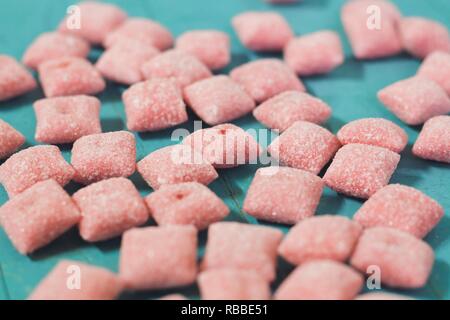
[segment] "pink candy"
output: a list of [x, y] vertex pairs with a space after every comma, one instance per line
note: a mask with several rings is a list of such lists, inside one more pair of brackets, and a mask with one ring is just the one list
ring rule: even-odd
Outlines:
[[149, 227], [130, 230], [124, 233], [120, 250], [119, 275], [128, 289], [139, 290], [169, 288], [188, 285], [195, 281], [197, 274], [197, 232], [195, 228], [191, 226], [167, 226], [165, 227]]
[[406, 18], [402, 18], [400, 22], [399, 29], [403, 45], [406, 51], [419, 58], [424, 58], [436, 51], [442, 51], [450, 53], [450, 35], [446, 27], [439, 22], [420, 17], [408, 17]]
[[344, 55], [341, 42], [339, 36], [336, 32], [325, 30], [306, 35], [290, 40], [284, 49], [284, 59], [289, 67], [290, 66], [299, 76], [305, 75], [306, 76], [310, 75], [323, 74], [327, 73], [333, 70], [344, 62]]
[[183, 140], [183, 144], [191, 146], [196, 151], [202, 154], [203, 158], [217, 168], [229, 168], [248, 163], [256, 163], [261, 148], [253, 137], [242, 129], [232, 124], [224, 124], [215, 126], [211, 128], [203, 129], [198, 130], [188, 136]]
[[235, 82], [227, 76], [221, 75], [197, 82], [189, 86], [184, 89], [184, 97], [186, 102], [201, 119], [210, 125], [214, 125], [230, 121], [245, 115], [254, 109], [255, 103], [251, 97]]
[[39, 77], [46, 97], [67, 96], [81, 94], [95, 94], [103, 91], [105, 87], [105, 83], [99, 72], [86, 60], [74, 57], [63, 57], [45, 61], [38, 66]]
[[107, 48], [108, 48], [114, 45], [118, 42], [124, 39], [129, 39], [134, 40], [144, 45], [152, 46], [160, 50], [165, 50], [171, 47], [173, 43], [173, 38], [170, 32], [160, 24], [153, 20], [142, 18], [130, 18], [112, 32], [108, 34], [102, 44]]
[[251, 271], [257, 273], [267, 281], [271, 281], [275, 279], [277, 248], [283, 235], [281, 231], [277, 229], [268, 227], [231, 222], [220, 222], [212, 224], [209, 228], [207, 244], [202, 267], [204, 270], [233, 268], [243, 270]]
[[100, 117], [100, 102], [96, 97], [81, 96], [58, 97], [38, 100], [33, 105], [37, 119], [35, 137], [36, 141], [53, 144], [71, 143], [83, 136], [101, 132]]
[[240, 84], [253, 99], [257, 102], [262, 102], [276, 95], [285, 91], [295, 90], [296, 91], [306, 91], [306, 90], [301, 81], [296, 76], [294, 72], [285, 64], [281, 60], [275, 59], [262, 59], [250, 62], [235, 68], [231, 71], [230, 76], [233, 80]]
[[442, 217], [444, 213], [443, 209], [437, 202], [420, 191], [410, 187], [397, 184], [393, 184], [385, 187], [376, 192], [373, 196], [369, 198], [355, 214], [354, 220], [358, 222], [363, 226], [367, 228], [380, 226], [381, 227], [392, 227], [410, 233], [419, 238], [423, 238], [435, 227]]
[[151, 153], [137, 163], [137, 169], [147, 183], [155, 190], [166, 184], [174, 184], [186, 182], [198, 182], [207, 185], [219, 176], [211, 164], [203, 159], [202, 155], [192, 150], [191, 147], [183, 145], [176, 145], [162, 148]]
[[303, 264], [292, 272], [280, 286], [275, 293], [275, 299], [280, 300], [349, 300], [354, 298], [359, 292], [363, 285], [363, 277], [358, 273], [349, 267], [341, 263], [329, 260], [318, 260], [309, 262]]
[[314, 215], [316, 209], [319, 203], [324, 184], [320, 178], [306, 171], [284, 167], [270, 167], [258, 169], [252, 182], [247, 192], [243, 207], [244, 211], [253, 216], [259, 219], [286, 224], [294, 224], [303, 219]]
[[386, 285], [399, 288], [420, 288], [425, 285], [431, 272], [434, 260], [434, 256], [433, 249], [426, 243], [405, 232], [390, 228], [376, 227], [364, 231], [356, 247], [351, 260], [352, 266], [363, 272], [368, 272], [368, 267], [373, 266], [378, 266], [381, 277], [381, 282]]
[[331, 116], [331, 108], [323, 101], [304, 92], [292, 91], [286, 91], [275, 96], [267, 100], [258, 106], [253, 112], [254, 117], [260, 122], [271, 129], [276, 129], [281, 131], [285, 130], [298, 120], [307, 121], [318, 124], [324, 123]]
[[167, 78], [174, 79], [177, 84], [181, 89], [193, 83], [203, 79], [211, 77], [212, 75], [209, 69], [198, 59], [194, 56], [179, 50], [169, 50], [155, 57], [144, 64], [141, 69], [143, 75], [145, 79], [158, 78]]
[[317, 175], [325, 165], [329, 162], [341, 145], [338, 139], [330, 132], [326, 129], [313, 123], [302, 121], [296, 122], [271, 143], [268, 149], [272, 156], [280, 161], [283, 165], [312, 172]]
[[87, 184], [114, 177], [127, 177], [131, 175], [135, 172], [136, 163], [136, 148], [134, 135], [129, 132], [123, 131], [101, 133], [82, 137], [73, 143], [71, 163], [76, 172], [75, 173], [74, 180], [83, 184]]
[[450, 163], [450, 116], [438, 116], [428, 120], [424, 125], [412, 149], [413, 154], [421, 158], [449, 163]]
[[343, 145], [354, 143], [365, 144], [383, 147], [398, 153], [402, 152], [406, 146], [408, 141], [408, 137], [405, 131], [400, 127], [391, 121], [381, 118], [366, 118], [352, 121], [343, 126], [337, 133], [337, 137]]
[[217, 270], [211, 270], [201, 273], [198, 278], [198, 282], [202, 299], [205, 300], [270, 300], [271, 293], [268, 282], [258, 274], [252, 271], [233, 269], [219, 269]]
[[5, 55], [0, 55], [0, 102], [19, 96], [28, 92], [32, 90], [37, 87], [37, 83], [31, 74], [13, 58]]
[[86, 58], [88, 56], [90, 49], [90, 44], [83, 39], [73, 35], [56, 32], [49, 32], [41, 35], [28, 47], [23, 57], [23, 63], [29, 67], [35, 69], [43, 62], [49, 60], [67, 56], [72, 57]]
[[144, 63], [156, 56], [160, 53], [159, 50], [150, 45], [133, 40], [123, 39], [116, 42], [112, 47], [105, 51], [96, 64], [96, 67], [104, 77], [110, 80], [128, 85], [136, 83], [143, 80], [143, 77], [141, 73], [141, 68]]
[[446, 92], [450, 97], [450, 54], [442, 51], [435, 51], [427, 56], [420, 67], [417, 73], [418, 76], [425, 77], [438, 83]]
[[384, 148], [374, 146], [359, 144], [349, 144], [342, 147], [336, 154], [334, 159], [323, 178], [327, 186], [340, 193], [355, 197], [364, 199], [368, 198], [381, 188], [387, 185], [401, 157], [396, 153]]
[[147, 206], [150, 210], [151, 215], [158, 225], [192, 225], [199, 229], [204, 229], [210, 224], [221, 220], [227, 216], [230, 211], [224, 202], [215, 194], [205, 186], [196, 182], [189, 182], [180, 184], [164, 185], [159, 189], [149, 195], [146, 199]]
[[72, 178], [74, 174], [74, 170], [64, 159], [58, 147], [54, 146], [33, 146], [18, 152], [13, 155], [0, 166], [0, 181], [8, 193], [9, 197], [13, 197], [38, 182], [49, 179], [53, 179], [63, 186], [67, 184]]
[[132, 86], [123, 93], [123, 98], [127, 120], [127, 126], [129, 130], [138, 131], [155, 131], [175, 126], [188, 120], [188, 117], [181, 93], [175, 82], [169, 79], [159, 79], [155, 78], [150, 80], [138, 83]]
[[23, 145], [25, 141], [25, 137], [18, 131], [6, 122], [0, 119], [0, 159], [6, 158], [15, 152], [19, 147]]
[[287, 43], [293, 36], [293, 32], [288, 23], [282, 16], [275, 12], [244, 12], [232, 18], [232, 24], [240, 40], [245, 47], [251, 50], [258, 51], [281, 51]]
[[90, 185], [78, 191], [73, 195], [73, 199], [81, 211], [82, 217], [79, 226], [81, 237], [85, 240], [91, 242], [104, 240], [112, 238], [121, 234], [128, 229], [144, 224], [149, 218], [148, 210], [138, 191], [130, 180], [123, 178], [110, 178]]
[[295, 265], [299, 265], [307, 261], [321, 259], [327, 259], [344, 262], [350, 257], [362, 231], [361, 225], [345, 217], [339, 216], [324, 215], [313, 217], [300, 221], [295, 227], [291, 228], [287, 236], [285, 237], [278, 250], [279, 254], [288, 261]]
[[230, 40], [228, 35], [224, 32], [213, 30], [197, 30], [184, 33], [177, 38], [176, 45], [176, 49], [183, 51], [195, 56], [209, 68], [213, 70], [220, 69], [226, 66], [230, 61]]
[[22, 254], [29, 254], [51, 242], [73, 226], [78, 223], [81, 217], [80, 213], [70, 197], [55, 180], [46, 180], [37, 183], [31, 187], [7, 202], [0, 209], [0, 223], [11, 241], [18, 251]]
[[[34, 290], [28, 299], [31, 300], [112, 300], [116, 298], [122, 290], [122, 284], [117, 276], [108, 270], [103, 268], [89, 265], [76, 261], [62, 260], [56, 266], [40, 283]], [[79, 275], [80, 282], [69, 281]], [[74, 286], [69, 288], [69, 284]]]
[[410, 125], [416, 125], [421, 124], [433, 117], [438, 115], [442, 115], [450, 112], [450, 99], [444, 90], [436, 82], [420, 77], [414, 77], [399, 81], [383, 89], [378, 92], [378, 99], [392, 112], [402, 121]]

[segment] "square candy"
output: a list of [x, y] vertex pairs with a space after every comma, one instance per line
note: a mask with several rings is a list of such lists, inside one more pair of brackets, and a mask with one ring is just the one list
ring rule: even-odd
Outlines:
[[326, 30], [309, 34], [290, 40], [284, 49], [284, 59], [287, 65], [299, 75], [305, 76], [329, 73], [344, 62], [344, 55], [341, 42], [338, 34], [333, 31]]
[[392, 112], [402, 121], [410, 125], [418, 125], [423, 123], [434, 116], [446, 114], [450, 111], [450, 100], [443, 88], [433, 81], [428, 79], [415, 76], [414, 77], [399, 81], [383, 89], [378, 92], [378, 99]]
[[250, 271], [257, 273], [267, 281], [274, 281], [276, 274], [276, 266], [277, 248], [282, 239], [283, 233], [279, 230], [275, 228], [232, 222], [220, 222], [210, 225], [208, 232], [208, 238], [202, 268], [204, 270], [233, 268]]
[[408, 141], [408, 137], [405, 131], [400, 127], [391, 121], [381, 118], [365, 118], [352, 121], [346, 124], [338, 131], [337, 136], [342, 145], [354, 143], [372, 145], [385, 148], [398, 153], [402, 152], [406, 146]]
[[232, 24], [242, 44], [248, 49], [256, 51], [281, 51], [290, 39], [293, 38], [293, 31], [284, 17], [275, 12], [253, 12], [251, 11], [242, 13], [233, 17]]
[[0, 159], [6, 158], [12, 154], [20, 147], [24, 144], [25, 138], [22, 133], [18, 131], [9, 124], [1, 119], [0, 120]]
[[[341, 14], [341, 19], [355, 57], [359, 59], [373, 59], [386, 57], [398, 54], [402, 51], [402, 44], [397, 28], [401, 15], [395, 5], [389, 1], [379, 0], [350, 0], [342, 7]], [[379, 20], [373, 15], [379, 14]]]
[[216, 170], [210, 163], [203, 159], [202, 155], [192, 150], [191, 147], [183, 145], [175, 145], [162, 148], [151, 153], [137, 163], [137, 170], [148, 184], [155, 190], [159, 189], [162, 185], [169, 184], [176, 184], [186, 182], [198, 182], [202, 184], [207, 185], [218, 177]]
[[56, 181], [52, 180], [46, 180], [37, 183], [31, 187], [7, 202], [0, 209], [0, 223], [11, 241], [18, 251], [22, 254], [29, 254], [51, 242], [73, 226], [77, 224], [81, 217], [80, 213], [70, 197]]
[[251, 271], [235, 269], [213, 269], [200, 274], [198, 278], [198, 284], [200, 289], [200, 293], [203, 300], [270, 300], [271, 294], [269, 284], [265, 279], [255, 272]]
[[156, 131], [175, 126], [188, 120], [188, 116], [186, 111], [186, 107], [183, 101], [181, 92], [175, 82], [169, 79], [156, 78], [135, 84], [125, 91], [122, 96], [124, 104], [127, 121], [127, 129], [134, 131]]
[[34, 146], [20, 151], [14, 154], [0, 166], [0, 183], [2, 183], [10, 198], [20, 193], [38, 182], [49, 179], [53, 179], [63, 186], [71, 180], [74, 175], [74, 169], [64, 159], [58, 147], [45, 145]]
[[201, 153], [204, 159], [210, 163], [216, 168], [229, 168], [249, 163], [256, 165], [261, 148], [254, 137], [239, 127], [232, 124], [222, 124], [210, 128], [197, 130], [185, 138], [182, 143], [190, 146], [197, 152]]
[[404, 49], [411, 54], [419, 58], [425, 58], [430, 54], [436, 51], [442, 51], [450, 53], [450, 35], [445, 25], [442, 24], [436, 21], [420, 17], [408, 17], [406, 18], [402, 18], [399, 25], [399, 29]]
[[[74, 34], [81, 37], [94, 44], [101, 44], [109, 33], [115, 29], [126, 20], [127, 14], [115, 5], [93, 1], [83, 1], [76, 5], [78, 9], [72, 10], [69, 14], [61, 23], [59, 27], [59, 31], [66, 33]], [[80, 25], [76, 26], [73, 14], [77, 14], [80, 19]]]
[[166, 226], [164, 227], [149, 227], [130, 230], [124, 233], [120, 251], [119, 274], [127, 289], [137, 290], [160, 289], [183, 286], [191, 284], [196, 280], [197, 272], [197, 230], [192, 226]]
[[186, 32], [179, 36], [176, 41], [176, 49], [186, 52], [196, 57], [208, 67], [212, 70], [220, 69], [226, 66], [230, 61], [230, 40], [228, 35], [224, 32], [213, 30], [195, 30]]
[[243, 207], [244, 211], [258, 219], [285, 224], [294, 224], [301, 220], [314, 215], [322, 194], [324, 184], [321, 178], [309, 172], [292, 168], [282, 167], [268, 167], [257, 170], [254, 178], [247, 192]]
[[238, 118], [252, 111], [255, 107], [255, 103], [251, 97], [235, 82], [227, 76], [219, 75], [195, 83], [189, 86], [184, 89], [184, 98], [186, 102], [201, 119], [210, 125], [214, 125], [227, 122]]
[[181, 89], [193, 83], [203, 79], [211, 77], [212, 75], [209, 69], [198, 59], [194, 56], [179, 50], [169, 50], [158, 55], [142, 65], [141, 71], [145, 79], [158, 78], [166, 78], [173, 79]]
[[173, 38], [169, 30], [168, 30], [163, 26], [155, 21], [143, 18], [128, 18], [125, 22], [112, 32], [108, 34], [103, 43], [106, 48], [108, 48], [114, 45], [118, 42], [124, 39], [129, 39], [134, 40], [140, 43], [154, 47], [162, 51], [171, 47], [173, 43]]
[[124, 131], [119, 131], [115, 132], [101, 133], [82, 137], [73, 143], [71, 163], [75, 171], [74, 180], [80, 183], [87, 184], [114, 177], [127, 177], [131, 175], [135, 172], [136, 162], [136, 145], [134, 136], [132, 133]]
[[271, 129], [276, 129], [281, 131], [285, 130], [297, 121], [306, 121], [318, 124], [324, 123], [331, 116], [331, 108], [323, 101], [306, 93], [297, 91], [286, 91], [275, 96], [267, 100], [258, 106], [253, 112], [254, 117], [260, 122]]
[[377, 227], [392, 227], [409, 233], [419, 238], [423, 238], [438, 224], [444, 213], [442, 206], [434, 200], [418, 190], [411, 187], [397, 184], [393, 184], [385, 187], [376, 192], [373, 196], [369, 198], [355, 214], [354, 219], [356, 221], [366, 228]]
[[381, 278], [381, 283], [392, 287], [410, 289], [420, 288], [425, 285], [433, 267], [434, 259], [434, 253], [432, 248], [425, 242], [407, 233], [392, 228], [378, 227], [364, 230], [351, 259], [351, 265], [362, 272], [368, 272], [368, 267], [375, 266], [379, 267]]
[[[119, 295], [123, 287], [118, 277], [113, 273], [103, 268], [82, 263], [78, 261], [61, 260], [54, 268], [39, 284], [29, 296], [28, 300], [113, 300]], [[70, 281], [75, 274], [80, 276], [79, 288], [75, 286], [78, 284]], [[68, 284], [73, 284], [75, 287], [69, 287]]]
[[450, 163], [450, 116], [438, 116], [428, 120], [424, 125], [412, 149], [413, 154], [421, 158], [437, 161], [448, 163]]
[[366, 199], [373, 195], [378, 190], [387, 185], [400, 160], [400, 155], [385, 148], [360, 144], [348, 144], [339, 149], [323, 178], [326, 185], [337, 192], [359, 198]]
[[127, 85], [133, 84], [143, 80], [141, 69], [142, 65], [146, 62], [159, 54], [159, 50], [147, 44], [138, 42], [135, 40], [124, 39], [117, 42], [103, 53], [97, 62], [96, 67], [106, 79]]
[[418, 76], [425, 77], [438, 83], [446, 92], [450, 97], [450, 54], [442, 51], [435, 51], [427, 56], [421, 65], [417, 73]]
[[36, 128], [35, 139], [40, 142], [52, 144], [60, 144], [73, 142], [83, 136], [101, 132], [100, 117], [100, 101], [94, 97], [80, 95], [78, 96], [60, 97], [37, 100], [33, 105], [36, 116]]
[[48, 60], [39, 65], [38, 69], [39, 73], [39, 77], [46, 97], [67, 96], [72, 95], [83, 94], [92, 95], [103, 91], [106, 85], [100, 74], [89, 61], [80, 58], [72, 57], [63, 57], [55, 59]]
[[338, 139], [330, 132], [326, 129], [313, 123], [302, 121], [296, 122], [271, 143], [268, 149], [272, 157], [276, 158], [281, 164], [298, 169], [306, 170], [317, 175], [325, 165], [329, 162], [341, 145]]
[[362, 231], [362, 227], [357, 223], [341, 216], [324, 215], [309, 218], [301, 221], [291, 229], [281, 244], [278, 250], [279, 254], [289, 262], [295, 265], [299, 265], [310, 260], [326, 259], [344, 262], [350, 257]]
[[199, 229], [204, 229], [212, 223], [222, 220], [228, 215], [230, 211], [226, 204], [213, 192], [203, 185], [196, 182], [187, 182], [178, 184], [168, 185], [164, 185], [159, 189], [148, 196], [145, 200], [150, 211], [152, 217], [159, 226], [172, 225], [192, 225]]
[[275, 300], [351, 300], [359, 293], [363, 286], [364, 281], [362, 276], [351, 268], [341, 263], [329, 260], [317, 260], [303, 264], [292, 272], [280, 286], [275, 293]]
[[112, 238], [121, 235], [124, 231], [143, 224], [148, 220], [149, 216], [148, 210], [143, 199], [136, 188], [131, 181], [125, 178], [120, 177], [118, 178], [113, 178], [94, 183], [76, 192], [73, 196], [74, 201], [80, 209], [82, 216], [79, 226], [80, 234], [83, 239], [90, 242], [100, 241]]
[[305, 92], [306, 90], [302, 83], [290, 68], [280, 60], [276, 59], [260, 59], [255, 61], [247, 63], [233, 69], [230, 74], [230, 77], [244, 88], [247, 93], [257, 102], [262, 102], [282, 92], [292, 90]]
[[36, 88], [37, 84], [35, 80], [31, 74], [13, 58], [5, 55], [0, 55], [0, 102], [19, 96], [28, 92]]
[[27, 49], [22, 59], [24, 64], [29, 67], [35, 69], [43, 62], [49, 60], [67, 56], [72, 57], [86, 58], [88, 56], [90, 49], [89, 43], [83, 39], [74, 35], [59, 33], [61, 32], [47, 32], [49, 33], [44, 33], [37, 37], [31, 45]]

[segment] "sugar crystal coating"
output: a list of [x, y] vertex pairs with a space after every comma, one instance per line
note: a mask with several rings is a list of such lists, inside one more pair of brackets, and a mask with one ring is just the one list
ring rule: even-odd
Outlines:
[[163, 227], [149, 227], [132, 229], [124, 233], [120, 251], [119, 274], [127, 289], [139, 290], [157, 289], [177, 287], [191, 284], [195, 281], [197, 274], [197, 230], [192, 226], [167, 226]]
[[38, 100], [33, 105], [36, 116], [36, 128], [35, 139], [40, 142], [54, 144], [71, 143], [83, 136], [101, 132], [100, 117], [100, 102], [97, 98], [88, 96], [79, 95], [74, 96], [50, 98]]
[[213, 192], [203, 185], [196, 182], [189, 182], [180, 184], [164, 185], [161, 188], [147, 196], [145, 200], [150, 211], [152, 217], [159, 226], [170, 225], [192, 225], [199, 229], [203, 229], [207, 227], [212, 223], [219, 221], [226, 217], [230, 211], [226, 204]]
[[[38, 285], [29, 296], [28, 300], [113, 300], [119, 295], [123, 287], [118, 277], [113, 273], [103, 268], [82, 263], [78, 261], [62, 260], [50, 272]], [[75, 274], [80, 275], [79, 289], [68, 286], [68, 277]]]
[[184, 98], [186, 102], [201, 119], [210, 125], [214, 125], [230, 121], [245, 115], [254, 109], [255, 103], [251, 97], [235, 82], [227, 76], [223, 75], [219, 75], [195, 83], [189, 86], [184, 89]]
[[413, 154], [421, 158], [437, 161], [448, 163], [450, 163], [450, 116], [438, 116], [430, 119], [425, 123], [412, 149]]
[[375, 266], [379, 267], [381, 278], [381, 283], [392, 287], [401, 288], [420, 288], [425, 285], [431, 272], [434, 261], [434, 253], [432, 248], [425, 242], [409, 234], [393, 228], [376, 227], [374, 228], [366, 229], [361, 236], [351, 259], [351, 265], [362, 272], [368, 272], [368, 267]]
[[408, 137], [405, 131], [400, 127], [391, 121], [381, 118], [365, 118], [352, 121], [344, 125], [337, 133], [337, 137], [343, 145], [352, 143], [367, 144], [385, 148], [398, 153], [402, 152], [406, 146], [408, 141]]
[[348, 266], [338, 262], [330, 260], [315, 260], [303, 264], [295, 269], [284, 281], [275, 292], [275, 299], [280, 300], [349, 300], [354, 298], [359, 292], [363, 285], [363, 277], [357, 272]]
[[151, 153], [137, 163], [137, 169], [147, 183], [155, 190], [166, 184], [174, 184], [186, 182], [198, 182], [207, 185], [218, 177], [216, 170], [210, 163], [203, 159], [202, 155], [192, 150], [189, 146], [181, 145], [175, 145], [159, 149]]
[[330, 132], [326, 129], [318, 125], [309, 122], [301, 121], [297, 121], [272, 142], [268, 148], [271, 155], [275, 158], [279, 160], [281, 164], [295, 168], [309, 171], [317, 175], [325, 165], [329, 162], [341, 145], [338, 139]]
[[132, 133], [124, 131], [119, 131], [115, 132], [101, 133], [82, 137], [73, 143], [71, 163], [75, 171], [74, 180], [83, 184], [87, 184], [114, 177], [127, 177], [131, 175], [135, 172], [136, 162], [136, 145], [134, 136]]
[[88, 56], [90, 49], [89, 43], [83, 39], [74, 35], [59, 33], [61, 32], [49, 32], [39, 35], [27, 49], [22, 59], [24, 64], [29, 67], [35, 69], [43, 62], [49, 60], [66, 56], [84, 58]]
[[106, 240], [122, 234], [124, 231], [143, 224], [148, 220], [149, 215], [148, 210], [143, 200], [138, 191], [131, 181], [125, 178], [120, 177], [118, 178], [113, 178], [94, 183], [77, 191], [72, 198], [80, 209], [82, 216], [79, 226], [80, 234], [83, 239], [90, 242]]
[[7, 202], [0, 209], [0, 223], [11, 241], [18, 251], [22, 254], [29, 254], [51, 242], [73, 226], [77, 224], [81, 217], [80, 213], [70, 197], [55, 180], [50, 180], [52, 179], [39, 182]]
[[357, 223], [341, 216], [324, 215], [305, 219], [301, 221], [291, 229], [279, 247], [278, 251], [281, 256], [294, 265], [299, 265], [307, 261], [321, 259], [327, 259], [344, 262], [350, 257], [362, 231], [362, 227]]
[[426, 78], [414, 77], [399, 81], [383, 89], [378, 92], [378, 99], [392, 112], [402, 121], [410, 125], [416, 125], [421, 124], [433, 117], [438, 115], [442, 115], [450, 112], [450, 100], [443, 88], [433, 81]]
[[326, 185], [337, 192], [351, 196], [364, 199], [368, 198], [381, 188], [387, 185], [400, 160], [400, 155], [384, 148], [374, 146], [359, 144], [348, 144], [339, 149], [323, 178]]
[[417, 73], [418, 76], [425, 77], [438, 83], [446, 92], [450, 97], [450, 54], [442, 51], [435, 51], [427, 56], [421, 65]]
[[305, 76], [319, 74], [324, 74], [330, 72], [340, 65], [344, 62], [344, 55], [341, 42], [338, 34], [333, 31], [326, 30], [309, 34], [290, 40], [284, 49], [284, 59], [288, 66], [292, 68], [296, 74]]
[[208, 237], [204, 259], [201, 266], [203, 270], [232, 268], [256, 272], [267, 281], [271, 281], [275, 279], [276, 266], [277, 248], [281, 240], [283, 235], [281, 231], [275, 228], [232, 222], [217, 222], [210, 226], [208, 232]]
[[34, 146], [20, 151], [14, 154], [0, 166], [0, 181], [8, 193], [9, 197], [13, 197], [38, 182], [49, 179], [53, 179], [58, 182], [61, 186], [65, 185], [71, 180], [74, 175], [74, 169], [64, 159], [58, 147], [45, 145]]
[[271, 296], [269, 284], [265, 279], [255, 272], [253, 271], [234, 269], [213, 269], [201, 273], [198, 278], [198, 284], [200, 289], [200, 293], [203, 300], [269, 300]]
[[28, 92], [36, 88], [37, 84], [35, 80], [31, 74], [21, 65], [13, 58], [5, 55], [0, 55], [0, 102], [19, 96]]
[[248, 49], [256, 51], [281, 51], [287, 43], [293, 36], [293, 32], [284, 17], [275, 12], [258, 12], [250, 11], [236, 15], [232, 20], [232, 24], [242, 44]]
[[4, 120], [0, 119], [0, 159], [6, 158], [15, 152], [18, 148], [24, 144], [25, 138], [22, 134]]

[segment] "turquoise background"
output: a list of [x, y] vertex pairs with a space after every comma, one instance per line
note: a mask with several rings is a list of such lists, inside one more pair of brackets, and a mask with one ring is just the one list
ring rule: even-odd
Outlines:
[[[303, 34], [327, 28], [339, 32], [345, 45], [347, 59], [344, 65], [328, 75], [303, 79], [309, 91], [332, 105], [333, 115], [325, 126], [335, 133], [345, 122], [364, 117], [382, 117], [393, 121], [405, 129], [409, 136], [409, 142], [391, 182], [405, 184], [418, 188], [438, 201], [445, 207], [446, 213], [440, 224], [427, 236], [426, 241], [432, 245], [436, 253], [436, 262], [427, 286], [420, 290], [396, 292], [424, 299], [450, 299], [450, 249], [450, 200], [449, 191], [450, 171], [448, 165], [422, 160], [411, 155], [411, 148], [421, 127], [408, 127], [398, 120], [377, 101], [376, 92], [385, 86], [401, 79], [414, 75], [421, 62], [405, 54], [387, 59], [364, 62], [353, 60], [340, 22], [339, 13], [344, 0], [308, 0], [294, 5], [276, 6], [267, 4], [260, 0], [228, 0], [224, 1], [202, 0], [118, 0], [110, 2], [118, 4], [132, 16], [145, 16], [159, 21], [168, 27], [176, 36], [186, 30], [202, 28], [213, 28], [222, 30], [231, 35], [233, 60], [230, 66], [222, 71], [226, 73], [234, 66], [259, 58], [278, 55], [256, 54], [245, 49], [239, 42], [230, 25], [230, 20], [235, 14], [247, 10], [277, 10], [289, 21], [296, 34]], [[117, 270], [119, 239], [93, 244], [84, 243], [74, 229], [49, 245], [28, 257], [17, 253], [2, 230], [0, 230], [0, 299], [24, 299], [47, 272], [62, 258], [79, 260]], [[28, 44], [40, 33], [54, 29], [72, 1], [62, 0], [0, 0], [0, 53], [12, 55], [20, 59]], [[210, 186], [225, 201], [233, 212], [229, 219], [253, 223], [259, 223], [241, 211], [244, 195], [258, 166], [245, 166], [220, 172], [220, 178]], [[0, 103], [0, 116], [26, 135], [27, 143], [23, 148], [36, 144], [34, 138], [35, 118], [31, 103], [44, 96], [39, 89], [31, 93], [10, 101]], [[101, 118], [104, 132], [123, 129], [125, 117], [121, 100], [121, 94], [125, 87], [109, 83], [107, 89], [99, 96], [103, 103]], [[435, 19], [450, 27], [450, 2], [446, 0], [395, 0], [404, 15], [421, 15]], [[361, 205], [361, 201], [339, 195], [326, 188], [318, 209], [319, 214], [332, 213], [351, 217]], [[136, 134], [139, 160], [152, 151], [175, 142], [170, 140], [172, 129], [154, 133]], [[180, 292], [193, 297], [199, 296], [196, 287], [192, 286], [184, 289], [123, 294], [123, 298], [155, 298], [170, 292]], [[249, 115], [234, 122], [244, 128], [264, 128]], [[144, 196], [152, 191], [137, 174], [131, 178]], [[287, 276], [292, 267], [280, 260], [279, 274], [274, 287]], [[201, 232], [199, 258], [206, 240], [206, 232]], [[66, 159], [70, 159], [70, 146], [61, 146]], [[70, 192], [77, 190], [80, 186], [71, 183], [66, 189]], [[7, 201], [6, 193], [0, 189], [0, 203]], [[191, 114], [189, 124], [180, 127], [191, 129], [195, 116]], [[94, 61], [102, 51], [95, 49], [90, 58]]]

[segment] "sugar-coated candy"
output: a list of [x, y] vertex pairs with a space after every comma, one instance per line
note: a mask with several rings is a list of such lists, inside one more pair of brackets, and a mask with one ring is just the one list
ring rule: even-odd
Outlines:
[[450, 116], [443, 115], [431, 118], [424, 125], [416, 141], [413, 146], [412, 151], [415, 156], [426, 159], [448, 163], [450, 163]]
[[5, 55], [0, 55], [0, 102], [19, 96], [28, 92], [36, 88], [37, 84], [31, 73], [27, 70], [21, 65], [13, 58]]
[[421, 65], [417, 73], [418, 76], [425, 77], [436, 82], [438, 84], [444, 89], [450, 97], [450, 54], [442, 51], [435, 51], [427, 56]]
[[5, 121], [0, 118], [0, 159], [6, 158], [12, 154], [20, 147], [24, 144], [25, 140], [25, 136]]

